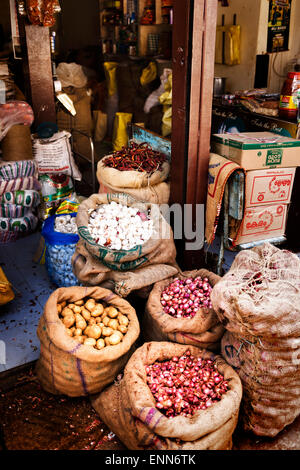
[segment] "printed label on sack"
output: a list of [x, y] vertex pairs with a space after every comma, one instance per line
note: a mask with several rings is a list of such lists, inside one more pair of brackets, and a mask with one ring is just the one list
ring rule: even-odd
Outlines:
[[283, 151], [282, 149], [271, 149], [273, 150], [268, 150], [266, 160], [266, 164], [267, 166], [276, 165], [280, 165], [282, 161]]

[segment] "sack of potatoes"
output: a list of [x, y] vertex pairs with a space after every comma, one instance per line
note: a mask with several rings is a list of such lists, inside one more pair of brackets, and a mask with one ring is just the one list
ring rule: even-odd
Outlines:
[[72, 396], [79, 396], [97, 393], [114, 380], [127, 362], [134, 349], [134, 345], [140, 333], [139, 323], [134, 309], [128, 302], [107, 289], [96, 287], [71, 287], [60, 288], [53, 292], [46, 304], [38, 326], [37, 332], [41, 345], [40, 355], [36, 368], [37, 376], [43, 388], [51, 393]]

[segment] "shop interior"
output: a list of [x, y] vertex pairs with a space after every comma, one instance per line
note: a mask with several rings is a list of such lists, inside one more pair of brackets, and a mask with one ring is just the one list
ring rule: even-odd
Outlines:
[[[80, 0], [60, 0], [55, 15], [55, 24], [46, 29], [49, 36], [49, 64], [51, 75], [47, 83], [53, 84], [54, 92], [47, 104], [32, 95], [31, 75], [22, 53], [23, 25], [22, 8], [26, 2], [3, 0], [0, 5], [0, 104], [13, 100], [37, 104], [34, 109], [35, 119], [31, 128], [21, 125], [12, 126], [0, 143], [0, 163], [33, 159], [32, 136], [37, 139], [50, 138], [57, 132], [68, 132], [75, 165], [82, 177], [74, 178], [66, 196], [58, 201], [70, 200], [72, 204], [80, 204], [93, 194], [112, 192], [98, 179], [97, 167], [103, 158], [126, 147], [130, 140], [143, 145], [145, 140], [155, 150], [163, 149], [170, 160], [172, 153], [172, 103], [174, 112], [176, 97], [171, 93], [174, 76], [174, 60], [173, 33], [175, 0], [88, 0], [88, 7]], [[41, 235], [41, 228], [47, 217], [54, 215], [59, 206], [42, 197], [38, 212], [39, 223], [30, 234], [15, 243], [13, 238], [0, 243], [0, 264], [15, 288], [14, 301], [0, 307], [0, 337], [6, 344], [6, 364], [0, 364], [0, 396], [10, 402], [11, 411], [3, 412], [5, 429], [0, 427], [0, 447], [30, 449], [29, 434], [36, 442], [34, 449], [78, 449], [78, 435], [81, 439], [80, 450], [121, 450], [126, 449], [117, 437], [98, 417], [87, 398], [64, 398], [45, 394], [34, 379], [34, 366], [39, 356], [40, 343], [36, 333], [41, 313], [50, 295], [57, 286], [50, 277], [45, 266], [45, 245]], [[300, 2], [288, 0], [283, 2], [256, 0], [249, 2], [237, 0], [218, 0], [214, 60], [214, 75], [212, 79], [210, 153], [218, 154], [216, 135], [270, 132], [279, 138], [300, 140], [300, 47], [299, 42]], [[205, 267], [221, 276], [228, 272], [237, 254], [261, 244], [260, 234], [241, 237], [239, 230], [246, 211], [245, 172], [238, 164], [232, 173], [226, 173], [220, 191], [211, 203], [212, 215], [208, 223], [207, 213], [204, 251]], [[300, 243], [297, 231], [300, 221], [300, 165], [299, 160], [280, 176], [290, 189], [279, 226], [264, 239], [277, 247], [290, 250], [300, 256]], [[246, 435], [238, 428], [234, 440], [234, 450], [278, 450], [299, 449], [299, 417], [274, 439]], [[290, 108], [282, 103], [282, 96], [296, 94], [299, 88], [297, 105]], [[145, 297], [137, 298], [131, 293], [128, 298], [137, 311], [144, 308]], [[12, 5], [18, 5], [19, 31], [14, 28], [16, 17], [12, 15]], [[45, 424], [48, 436], [41, 432], [45, 409], [52, 421]], [[285, 88], [288, 76], [294, 88], [291, 92]], [[170, 190], [168, 186], [167, 199], [158, 201], [162, 204], [169, 202]], [[17, 436], [17, 428], [23, 429], [23, 436]], [[16, 374], [19, 378], [18, 387], [14, 388]], [[24, 422], [19, 410], [29, 418]], [[47, 182], [44, 175], [43, 184], [51, 186], [52, 182]], [[52, 413], [58, 406], [64, 411]], [[18, 390], [22, 392], [23, 400], [19, 397]]]

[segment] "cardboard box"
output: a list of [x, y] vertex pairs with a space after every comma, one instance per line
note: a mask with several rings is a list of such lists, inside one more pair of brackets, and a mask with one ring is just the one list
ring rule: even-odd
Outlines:
[[223, 134], [214, 134], [212, 137], [212, 151], [229, 159], [235, 162], [246, 170], [251, 170], [282, 167], [295, 167], [300, 166], [300, 140], [298, 140], [268, 132], [251, 132], [249, 133]]
[[258, 170], [248, 171], [246, 174], [245, 201], [245, 207], [251, 207], [259, 205], [278, 203], [283, 203], [287, 204], [290, 203], [296, 168], [277, 168], [279, 169]]
[[239, 235], [235, 243], [237, 246], [245, 243], [251, 243], [256, 241], [260, 241], [272, 238], [283, 236], [285, 234], [288, 204], [272, 204], [271, 205], [261, 206], [257, 206], [245, 209], [245, 216], [240, 229]]

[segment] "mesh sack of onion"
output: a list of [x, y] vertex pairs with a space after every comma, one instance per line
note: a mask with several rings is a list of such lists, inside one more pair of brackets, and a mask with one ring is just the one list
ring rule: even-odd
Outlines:
[[300, 260], [296, 255], [286, 250], [281, 250], [268, 243], [243, 252], [237, 255], [229, 271], [212, 290], [211, 298], [213, 307], [227, 331], [222, 338], [221, 347], [222, 355], [238, 372], [243, 383], [244, 391], [242, 411], [244, 428], [258, 435], [274, 437], [299, 415], [300, 370], [299, 366], [300, 352]]
[[215, 274], [204, 269], [184, 272], [179, 273], [174, 277], [155, 283], [147, 302], [145, 312], [143, 319], [143, 335], [146, 341], [169, 341], [184, 344], [188, 344], [210, 350], [217, 350], [220, 346], [220, 342], [225, 330], [211, 306], [210, 295], [212, 288], [221, 278]]
[[106, 425], [115, 433], [129, 450], [228, 450], [232, 448], [232, 436], [237, 424], [240, 403], [242, 396], [242, 386], [238, 375], [221, 357], [195, 347], [167, 342], [150, 342], [137, 349], [126, 365], [123, 376], [99, 395], [91, 397], [92, 405]]

